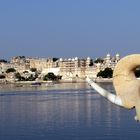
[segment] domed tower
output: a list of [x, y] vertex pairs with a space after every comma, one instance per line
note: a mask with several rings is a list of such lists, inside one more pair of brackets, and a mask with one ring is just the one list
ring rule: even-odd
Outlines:
[[61, 57], [59, 60], [59, 67], [62, 67], [63, 65], [63, 59]]
[[111, 55], [108, 53], [106, 56], [106, 60], [110, 60], [111, 59]]
[[120, 59], [120, 55], [117, 53], [115, 57], [117, 63]]
[[108, 53], [106, 56], [106, 64], [109, 64], [111, 61], [111, 55]]
[[79, 66], [79, 61], [78, 57], [76, 57], [74, 58], [75, 64], [75, 68], [78, 68]]
[[89, 67], [91, 60], [91, 58], [89, 57], [87, 57], [86, 62], [86, 67]]

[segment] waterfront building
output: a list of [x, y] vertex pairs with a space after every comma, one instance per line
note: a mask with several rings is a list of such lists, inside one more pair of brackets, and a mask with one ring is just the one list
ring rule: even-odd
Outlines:
[[13, 68], [18, 72], [20, 73], [30, 69], [30, 67], [29, 60], [24, 56], [17, 56], [12, 58], [11, 58], [10, 62], [11, 68]]
[[41, 72], [45, 69], [51, 68], [55, 68], [58, 67], [57, 61], [53, 60], [53, 58], [32, 58], [28, 59], [30, 64], [30, 68], [35, 68], [39, 71]]
[[59, 61], [60, 73], [58, 74], [62, 75], [62, 78], [65, 79], [80, 78], [81, 78], [85, 77], [86, 61], [86, 59], [80, 59], [77, 57], [73, 58], [65, 59], [60, 58]]
[[23, 56], [13, 57], [10, 61], [10, 63], [6, 63], [2, 62], [0, 64], [0, 73], [4, 73], [8, 68], [14, 68], [15, 70], [23, 75], [24, 71], [30, 71], [31, 68], [36, 68], [38, 73], [40, 74], [39, 77], [43, 78], [43, 76], [50, 72], [52, 72], [56, 75], [58, 75], [62, 76], [62, 79], [66, 80], [81, 79], [85, 79], [87, 76], [92, 78], [96, 78], [97, 73], [102, 70], [103, 70], [108, 67], [112, 69], [114, 69], [115, 66], [120, 59], [120, 55], [118, 54], [117, 54], [113, 57], [112, 58], [110, 54], [107, 54], [105, 58], [102, 58], [100, 59], [104, 61], [99, 61], [95, 63], [90, 57], [88, 57], [85, 59], [77, 58], [79, 57], [64, 59], [66, 58], [59, 58], [61, 59], [55, 58], [26, 58]]

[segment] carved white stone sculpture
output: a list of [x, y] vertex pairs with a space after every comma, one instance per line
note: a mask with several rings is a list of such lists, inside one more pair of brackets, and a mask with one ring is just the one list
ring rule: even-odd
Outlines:
[[125, 57], [120, 60], [115, 67], [113, 74], [113, 83], [116, 93], [116, 95], [110, 93], [102, 88], [97, 84], [92, 81], [91, 79], [87, 78], [87, 82], [96, 90], [103, 96], [110, 100], [111, 102], [129, 109], [136, 108], [136, 114], [137, 114], [135, 118], [136, 120], [140, 121], [140, 80], [137, 79], [135, 75], [134, 71], [136, 68], [136, 67], [140, 66], [140, 54], [134, 54]]

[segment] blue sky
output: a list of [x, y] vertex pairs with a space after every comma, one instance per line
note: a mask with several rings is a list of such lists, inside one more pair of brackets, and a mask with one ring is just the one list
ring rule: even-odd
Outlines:
[[43, 57], [73, 57], [77, 56], [83, 58], [89, 56], [93, 58], [105, 56], [108, 53], [114, 54], [118, 53], [122, 56], [134, 53], [140, 53], [140, 1], [138, 0], [0, 0], [0, 58], [9, 58], [13, 56], [22, 55], [36, 57], [34, 56]]

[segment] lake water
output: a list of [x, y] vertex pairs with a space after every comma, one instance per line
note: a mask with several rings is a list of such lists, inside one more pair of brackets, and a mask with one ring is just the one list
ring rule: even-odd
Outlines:
[[[67, 83], [63, 84], [57, 84], [52, 87], [20, 87], [9, 89], [1, 89], [0, 96], [0, 140], [132, 140], [132, 139], [136, 140], [140, 139], [140, 124], [134, 120], [135, 112], [134, 110], [128, 110], [119, 107], [111, 103], [102, 97], [87, 84], [85, 83]], [[103, 84], [102, 86], [108, 90], [114, 92], [113, 88], [111, 84]]]

